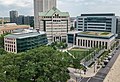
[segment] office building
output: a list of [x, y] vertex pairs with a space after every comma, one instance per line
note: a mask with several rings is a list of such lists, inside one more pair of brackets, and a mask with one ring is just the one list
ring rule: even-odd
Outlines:
[[100, 48], [105, 47], [106, 50], [112, 49], [110, 48], [114, 45], [115, 41], [115, 34], [107, 32], [94, 32], [90, 31], [92, 32], [69, 32], [67, 36], [67, 39], [68, 43], [75, 45], [76, 47], [85, 48], [100, 47], [98, 48], [102, 47]]
[[66, 37], [69, 30], [70, 32], [70, 17], [68, 12], [62, 12], [57, 9], [58, 8], [53, 7], [53, 8], [46, 12], [43, 12], [39, 13], [40, 24], [39, 22], [40, 26], [40, 30], [43, 31], [45, 31], [47, 35], [48, 40], [49, 42], [60, 41], [66, 41]]
[[80, 31], [90, 31], [105, 32], [110, 32], [116, 34], [116, 18], [115, 14], [109, 13], [107, 14], [81, 14], [81, 16], [78, 16], [77, 19], [77, 30]]
[[24, 15], [19, 15], [17, 18], [17, 24], [20, 25], [24, 24]]
[[38, 47], [42, 45], [46, 45], [48, 43], [46, 35], [44, 32], [40, 32], [35, 30], [25, 30], [25, 31], [18, 33], [10, 34], [5, 36], [4, 39], [4, 47], [5, 51], [13, 53], [25, 52], [24, 51]]
[[10, 22], [13, 23], [17, 23], [18, 11], [10, 11]]
[[56, 7], [56, 0], [34, 0], [34, 18], [35, 16], [34, 26], [35, 28], [39, 28], [39, 20], [38, 16], [40, 15], [38, 15], [39, 13], [40, 12], [45, 12], [49, 10], [54, 7]]
[[25, 16], [24, 19], [24, 23], [25, 25], [29, 25], [34, 24], [34, 16]]
[[29, 29], [31, 27], [28, 25], [17, 25], [14, 23], [8, 23], [3, 26], [0, 26], [0, 34], [8, 33], [12, 33], [16, 30], [20, 30], [21, 28], [21, 30], [24, 29]]

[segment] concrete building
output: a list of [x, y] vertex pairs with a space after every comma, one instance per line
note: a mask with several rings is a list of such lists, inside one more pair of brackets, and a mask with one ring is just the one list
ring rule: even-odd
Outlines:
[[35, 48], [42, 45], [46, 45], [48, 43], [46, 35], [44, 32], [38, 32], [35, 30], [36, 31], [32, 30], [25, 30], [25, 31], [18, 33], [10, 34], [5, 36], [4, 39], [4, 47], [5, 51], [13, 53], [17, 53], [25, 51], [31, 49]]
[[10, 22], [13, 23], [17, 23], [18, 11], [10, 11]]
[[90, 31], [105, 32], [110, 32], [116, 34], [116, 18], [115, 14], [111, 13], [107, 13], [109, 14], [81, 14], [81, 16], [78, 16], [77, 19], [77, 30], [80, 31]]
[[49, 10], [54, 7], [56, 7], [56, 0], [34, 0], [34, 14], [35, 20], [34, 18], [35, 22], [34, 20], [34, 26], [35, 28], [39, 28], [39, 20], [38, 15], [39, 17], [39, 12], [45, 12]]
[[0, 26], [0, 34], [9, 33], [13, 33], [14, 30], [23, 29], [29, 29], [31, 27], [28, 25], [17, 25], [14, 23], [8, 23], [3, 26]]
[[106, 50], [112, 49], [111, 48], [115, 42], [115, 34], [107, 32], [71, 32], [69, 33], [68, 34], [68, 39], [67, 37], [68, 43], [70, 43], [77, 46], [77, 47], [84, 48], [100, 47], [105, 47]]
[[47, 33], [47, 37], [49, 42], [60, 41], [64, 41], [62, 40], [66, 41], [66, 37], [69, 30], [70, 32], [70, 20], [69, 13], [67, 12], [62, 12], [57, 9], [58, 8], [53, 7], [53, 8], [46, 12], [43, 12], [39, 13], [39, 15], [40, 23], [39, 21], [40, 27], [40, 31], [45, 31]]

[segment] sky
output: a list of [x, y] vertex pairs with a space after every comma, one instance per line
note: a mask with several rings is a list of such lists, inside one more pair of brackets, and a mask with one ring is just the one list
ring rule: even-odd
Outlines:
[[[78, 16], [82, 14], [93, 13], [114, 13], [118, 16], [120, 16], [120, 0], [57, 0], [57, 8], [62, 11], [69, 12], [70, 14], [70, 16]], [[3, 16], [9, 16], [9, 11], [12, 10], [17, 10], [19, 13], [19, 15], [33, 15], [34, 12], [33, 7], [33, 0], [0, 0], [0, 17]]]

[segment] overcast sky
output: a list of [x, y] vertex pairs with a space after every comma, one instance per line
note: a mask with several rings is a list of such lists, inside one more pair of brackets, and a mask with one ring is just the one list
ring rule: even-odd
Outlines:
[[[58, 0], [57, 3], [58, 10], [59, 8], [61, 11], [65, 11], [69, 12], [71, 16], [75, 16], [79, 15], [83, 13], [106, 13], [110, 12], [111, 13], [115, 13], [115, 14], [120, 16], [120, 0]], [[9, 11], [12, 10], [16, 10], [20, 13], [18, 14], [27, 15], [33, 15], [33, 0], [0, 0], [0, 17], [3, 16], [9, 16]]]

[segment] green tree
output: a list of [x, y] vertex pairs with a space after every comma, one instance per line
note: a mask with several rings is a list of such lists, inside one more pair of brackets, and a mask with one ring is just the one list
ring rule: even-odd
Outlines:
[[[67, 73], [67, 69], [69, 65], [69, 64], [68, 60], [66, 60], [67, 54], [65, 53], [63, 53], [53, 49], [54, 48], [43, 46], [45, 47], [41, 47], [31, 50], [27, 51], [27, 52], [16, 54], [9, 53], [5, 55], [1, 55], [0, 60], [0, 82], [32, 82], [64, 82], [68, 80], [69, 78], [69, 74]], [[2, 75], [4, 76], [1, 76]]]
[[6, 34], [1, 34], [0, 37], [0, 48], [4, 48], [4, 36], [8, 35], [9, 34], [11, 33], [4, 33]]

